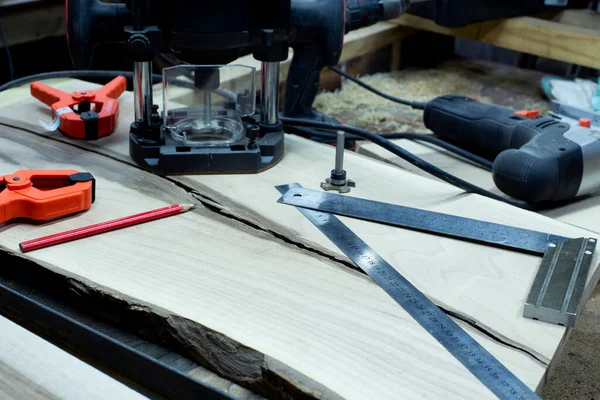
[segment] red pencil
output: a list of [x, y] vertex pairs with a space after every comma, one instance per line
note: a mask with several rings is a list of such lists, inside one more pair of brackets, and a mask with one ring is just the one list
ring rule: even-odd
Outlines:
[[121, 218], [63, 232], [22, 242], [18, 245], [23, 253], [58, 244], [103, 233], [154, 220], [187, 211], [196, 206], [193, 204], [175, 204], [169, 206]]

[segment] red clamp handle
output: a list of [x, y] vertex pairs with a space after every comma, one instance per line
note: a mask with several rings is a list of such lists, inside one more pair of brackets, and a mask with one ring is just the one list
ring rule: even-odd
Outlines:
[[[69, 93], [56, 89], [37, 81], [30, 84], [31, 95], [52, 108], [52, 118], [56, 118], [57, 111], [66, 109], [67, 113], [60, 112], [60, 120], [59, 129], [67, 136], [80, 139], [92, 140], [109, 135], [116, 127], [119, 114], [119, 104], [117, 99], [126, 89], [126, 79], [120, 75], [96, 91], [87, 90]], [[83, 111], [79, 109], [80, 105], [86, 103], [95, 106], [89, 111]]]
[[0, 192], [0, 223], [16, 218], [28, 218], [36, 220], [46, 220], [74, 213], [88, 209], [94, 201], [95, 193], [95, 180], [91, 174], [72, 170], [21, 170], [12, 174], [0, 177], [0, 185], [5, 187]]

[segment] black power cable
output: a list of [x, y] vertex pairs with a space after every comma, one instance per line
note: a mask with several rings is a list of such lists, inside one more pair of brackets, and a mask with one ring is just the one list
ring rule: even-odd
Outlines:
[[[490, 171], [492, 170], [492, 162], [484, 158], [467, 151], [442, 140], [431, 135], [405, 132], [395, 132], [391, 133], [383, 133], [377, 135], [389, 140], [396, 139], [405, 139], [430, 143], [468, 160]], [[300, 135], [304, 137], [316, 137], [329, 140], [335, 143], [337, 135], [334, 133], [299, 126], [287, 125], [286, 132]], [[352, 141], [362, 139], [359, 136], [348, 134], [345, 140]]]
[[422, 102], [410, 101], [406, 100], [384, 93], [373, 87], [365, 83], [359, 79], [352, 76], [346, 73], [337, 67], [333, 66], [334, 67], [329, 67], [329, 69], [362, 87], [382, 97], [394, 102], [404, 105], [409, 106], [415, 109], [421, 109], [421, 110], [425, 108], [426, 103]]
[[[396, 137], [388, 135], [379, 135], [388, 139], [407, 138], [405, 139], [419, 140], [429, 142], [474, 162], [490, 170], [492, 169], [492, 162], [484, 158], [453, 145], [441, 139], [430, 136], [417, 137], [401, 136]], [[336, 67], [330, 67], [331, 70], [341, 75], [362, 87], [382, 97], [394, 102], [404, 105], [410, 106], [417, 109], [424, 109], [427, 103], [419, 102], [415, 102], [402, 99], [382, 92], [369, 85], [357, 78], [353, 77]], [[400, 136], [405, 134], [399, 133]]]
[[442, 180], [466, 191], [504, 202], [523, 209], [532, 210], [538, 209], [539, 206], [522, 201], [501, 196], [465, 181], [444, 171], [411, 153], [387, 139], [366, 130], [345, 125], [311, 120], [300, 119], [284, 117], [279, 117], [285, 126], [292, 126], [309, 127], [336, 131], [341, 130], [372, 142], [380, 146], [405, 160], [426, 172]]
[[[103, 70], [69, 70], [63, 71], [48, 72], [27, 76], [10, 81], [0, 86], [0, 92], [17, 86], [29, 83], [34, 81], [47, 79], [62, 78], [114, 78], [118, 76], [122, 76], [129, 79], [133, 79], [133, 73], [125, 71]], [[153, 83], [158, 83], [162, 81], [162, 76], [157, 74], [152, 74]]]
[[6, 55], [9, 69], [9, 79], [12, 80], [14, 79], [14, 68], [11, 51], [10, 50], [9, 44], [4, 32], [1, 26], [0, 27], [0, 38], [2, 41], [5, 48]]
[[[384, 148], [421, 169], [451, 184], [469, 192], [479, 194], [497, 200], [502, 201], [517, 207], [525, 209], [536, 209], [534, 205], [521, 201], [512, 199], [497, 195], [454, 176], [444, 171], [407, 151], [389, 140], [400, 138], [425, 141], [435, 144], [487, 168], [491, 169], [491, 162], [434, 137], [410, 133], [400, 133], [384, 134], [386, 138], [359, 128], [339, 124], [284, 117], [279, 117], [287, 128], [304, 134], [323, 137], [327, 133], [314, 130], [301, 130], [297, 128], [315, 128], [321, 130], [342, 130], [355, 136], [372, 142]], [[83, 70], [60, 71], [37, 74], [17, 79], [0, 86], [0, 92], [7, 89], [37, 80], [56, 78], [76, 78], [80, 77], [105, 78], [112, 78], [119, 75], [128, 78], [133, 78], [133, 73], [122, 71]], [[419, 108], [425, 103], [409, 102], [400, 99], [396, 99], [404, 104]], [[153, 74], [153, 83], [162, 82], [162, 76]], [[387, 98], [394, 96], [383, 96]]]

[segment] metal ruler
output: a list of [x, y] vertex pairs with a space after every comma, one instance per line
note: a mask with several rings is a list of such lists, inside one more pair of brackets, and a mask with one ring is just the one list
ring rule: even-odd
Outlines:
[[569, 327], [574, 326], [584, 291], [597, 240], [593, 238], [572, 238], [452, 215], [397, 205], [305, 189], [293, 184], [278, 202], [308, 209], [362, 219], [366, 220], [488, 245], [535, 254], [543, 255], [542, 261], [524, 306], [524, 317]]
[[[312, 210], [301, 206], [297, 209], [307, 218], [330, 240], [388, 294], [428, 332], [492, 392], [501, 399], [538, 399], [540, 398], [441, 310], [334, 215], [330, 213]], [[306, 194], [299, 184], [277, 186], [285, 201], [291, 198], [300, 199]]]
[[540, 255], [544, 254], [549, 245], [566, 241], [571, 238], [540, 232], [452, 215], [392, 204], [351, 197], [310, 190], [302, 188], [296, 188], [286, 193], [278, 202], [286, 204], [377, 222], [439, 235], [491, 245]]

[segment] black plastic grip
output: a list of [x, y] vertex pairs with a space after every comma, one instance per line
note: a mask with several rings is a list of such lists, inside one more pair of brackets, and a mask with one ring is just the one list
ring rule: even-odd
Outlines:
[[515, 114], [515, 110], [500, 106], [479, 102], [463, 96], [447, 95], [435, 99], [427, 103], [424, 112], [424, 120], [425, 126], [436, 134], [487, 157], [496, 157], [501, 151], [511, 148], [518, 148], [530, 141], [538, 132], [527, 131], [517, 134], [516, 127], [527, 118]]
[[288, 73], [286, 84], [284, 103], [284, 115], [288, 117], [301, 118], [317, 118], [318, 113], [313, 110], [312, 106], [318, 90], [320, 81], [320, 74], [324, 65], [319, 57], [315, 46], [306, 45], [294, 47], [294, 55]]
[[[493, 166], [493, 179], [497, 187], [505, 193], [511, 196], [531, 203], [560, 201], [574, 198], [577, 194], [583, 178], [583, 155], [581, 147], [576, 143], [564, 137], [563, 134], [571, 128], [568, 124], [555, 121], [553, 125], [546, 125], [542, 132], [531, 141], [518, 149], [509, 149], [501, 152], [495, 160]], [[538, 122], [533, 120], [522, 127], [536, 127], [530, 122]]]
[[425, 126], [436, 134], [481, 155], [495, 158], [493, 165], [493, 178], [496, 185], [500, 190], [512, 197], [530, 202], [558, 201], [572, 198], [577, 195], [583, 176], [583, 156], [581, 146], [563, 136], [571, 128], [569, 124], [554, 118], [542, 116], [530, 118], [515, 114], [515, 110], [497, 105], [482, 103], [463, 96], [448, 95], [436, 98], [426, 105], [424, 117]]

